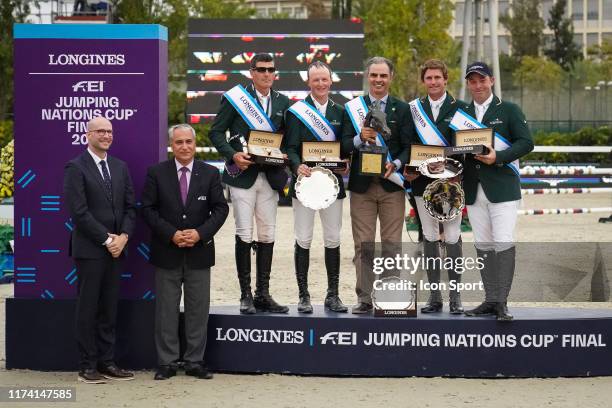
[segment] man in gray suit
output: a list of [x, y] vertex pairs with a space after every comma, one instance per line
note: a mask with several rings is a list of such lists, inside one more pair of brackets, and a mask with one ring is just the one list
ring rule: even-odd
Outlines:
[[128, 239], [134, 229], [135, 211], [134, 191], [128, 169], [124, 162], [107, 154], [113, 140], [112, 123], [103, 117], [95, 117], [87, 123], [87, 150], [66, 165], [64, 176], [64, 198], [75, 227], [72, 232], [69, 251], [75, 262], [78, 280], [76, 335], [80, 356], [78, 381], [95, 384], [104, 383], [104, 379], [123, 380], [133, 380], [133, 373], [118, 368], [114, 362], [115, 326], [120, 283], [120, 270]]
[[155, 376], [155, 380], [164, 380], [176, 375], [176, 365], [179, 358], [179, 305], [181, 297], [181, 284], [184, 289], [184, 301], [186, 349], [183, 357], [186, 374], [200, 379], [211, 379], [212, 375], [204, 363], [210, 295], [210, 269], [215, 262], [214, 236], [224, 223], [229, 211], [217, 169], [199, 160], [194, 160], [196, 141], [194, 129], [185, 123], [169, 128], [170, 144], [175, 157], [149, 168], [142, 197], [142, 211], [146, 222], [152, 230], [151, 249], [151, 262], [155, 267], [156, 296], [155, 339], [159, 365]]

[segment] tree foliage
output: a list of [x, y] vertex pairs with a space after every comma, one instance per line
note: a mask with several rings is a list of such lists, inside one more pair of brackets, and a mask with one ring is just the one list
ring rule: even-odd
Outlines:
[[445, 60], [453, 65], [457, 49], [447, 30], [452, 20], [453, 3], [448, 0], [389, 0], [382, 2], [371, 0], [361, 0], [354, 3], [353, 11], [365, 22], [365, 45], [368, 56], [385, 56], [395, 63], [395, 77], [392, 87], [392, 92], [401, 98], [410, 99], [417, 95], [419, 91], [417, 85], [419, 83], [418, 66], [429, 58], [439, 58]]
[[582, 53], [580, 48], [574, 41], [574, 30], [572, 22], [569, 18], [565, 17], [567, 2], [566, 0], [558, 0], [550, 10], [550, 19], [547, 25], [553, 34], [552, 43], [549, 48], [545, 50], [545, 55], [558, 64], [566, 71], [570, 71], [573, 67], [576, 61], [582, 58]]
[[513, 79], [517, 82], [521, 82], [526, 87], [535, 91], [542, 91], [553, 92], [559, 89], [562, 80], [564, 76], [562, 68], [558, 64], [543, 57], [524, 56], [519, 66], [513, 73]]
[[510, 41], [513, 54], [521, 59], [524, 56], [538, 56], [543, 40], [543, 32], [545, 25], [544, 21], [539, 14], [539, 0], [514, 0], [509, 10], [512, 14], [506, 14], [500, 17], [499, 21], [511, 34]]
[[25, 22], [30, 10], [27, 0], [0, 0], [0, 98], [0, 121], [6, 119], [12, 111], [13, 99], [13, 24], [18, 23]]

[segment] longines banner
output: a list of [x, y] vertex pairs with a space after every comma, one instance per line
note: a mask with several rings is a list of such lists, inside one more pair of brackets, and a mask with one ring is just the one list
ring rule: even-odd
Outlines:
[[[74, 227], [62, 195], [64, 165], [86, 149], [86, 123], [93, 117], [102, 115], [112, 122], [115, 137], [110, 153], [128, 163], [138, 199], [143, 186], [147, 167], [166, 158], [167, 90], [167, 28], [157, 25], [91, 25], [87, 24], [53, 25], [16, 24], [14, 28], [15, 150], [15, 279], [15, 297], [52, 299], [75, 297], [78, 275], [68, 253], [69, 234]], [[134, 234], [130, 237], [129, 258], [122, 273], [122, 298], [154, 298], [152, 273], [147, 264], [149, 253], [144, 225], [140, 221]]]

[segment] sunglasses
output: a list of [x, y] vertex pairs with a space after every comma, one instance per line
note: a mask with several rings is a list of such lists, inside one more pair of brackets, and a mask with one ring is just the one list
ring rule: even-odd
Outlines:
[[276, 72], [276, 68], [274, 67], [256, 67], [251, 69], [259, 73], [263, 73], [267, 72], [270, 73], [274, 73]]

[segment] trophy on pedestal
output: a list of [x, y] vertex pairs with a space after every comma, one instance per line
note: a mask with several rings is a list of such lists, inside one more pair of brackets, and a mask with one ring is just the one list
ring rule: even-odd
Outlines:
[[[374, 176], [382, 176], [385, 172], [385, 166], [387, 158], [388, 148], [385, 146], [381, 146], [374, 144], [362, 144], [359, 148], [360, 165], [359, 172], [361, 175]], [[380, 134], [384, 141], [387, 143], [391, 136], [391, 131], [387, 125], [386, 120], [386, 114], [380, 108], [380, 101], [375, 101], [366, 116], [364, 122], [364, 127], [368, 127], [373, 129]]]

